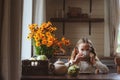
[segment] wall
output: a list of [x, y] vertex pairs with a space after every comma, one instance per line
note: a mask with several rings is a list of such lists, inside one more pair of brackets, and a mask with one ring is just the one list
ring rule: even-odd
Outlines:
[[[102, 22], [92, 23], [91, 35], [89, 35], [89, 24], [85, 22], [75, 22], [77, 23], [70, 22], [72, 23], [67, 22], [66, 24], [65, 22], [65, 32], [64, 36], [66, 37], [70, 39], [72, 44], [67, 50], [67, 54], [69, 54], [70, 55], [73, 48], [78, 40], [83, 37], [87, 37], [91, 40], [92, 40], [93, 43], [95, 48], [96, 48], [97, 55], [100, 57], [104, 56], [104, 22]], [[58, 17], [56, 16], [56, 12], [58, 9], [62, 9], [63, 4], [62, 0], [47, 0], [47, 5], [46, 9], [47, 21], [49, 21], [51, 17]], [[82, 8], [82, 13], [89, 13], [89, 2], [90, 0], [64, 0], [66, 1], [66, 5], [65, 10], [68, 10], [68, 7], [66, 6], [78, 7]], [[104, 18], [104, 0], [92, 0], [93, 1], [92, 6], [92, 12], [91, 17]], [[57, 22], [53, 24], [56, 25], [58, 29], [56, 33], [56, 36], [61, 37], [64, 35], [62, 35], [63, 29], [62, 24]], [[64, 12], [67, 13], [67, 11]], [[68, 1], [70, 2], [67, 2]]]

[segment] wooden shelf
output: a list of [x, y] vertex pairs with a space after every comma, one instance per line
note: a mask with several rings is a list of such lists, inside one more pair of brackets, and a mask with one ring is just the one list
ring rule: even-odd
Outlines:
[[50, 18], [50, 21], [55, 22], [104, 22], [104, 18]]
[[[73, 17], [66, 18], [65, 15], [67, 14], [65, 14], [66, 0], [63, 0], [63, 5], [64, 17], [62, 18], [50, 18], [50, 21], [53, 22], [61, 22], [63, 27], [63, 36], [65, 33], [65, 23], [68, 22], [73, 23], [71, 22], [75, 23], [80, 22], [85, 22], [89, 24], [89, 35], [91, 35], [91, 27], [92, 27], [91, 23], [100, 22], [104, 22], [104, 18], [90, 18], [90, 16], [85, 17], [83, 16], [81, 17], [79, 16], [75, 18]], [[89, 7], [89, 12], [91, 15], [92, 11], [92, 0], [89, 0], [89, 4], [90, 2]]]

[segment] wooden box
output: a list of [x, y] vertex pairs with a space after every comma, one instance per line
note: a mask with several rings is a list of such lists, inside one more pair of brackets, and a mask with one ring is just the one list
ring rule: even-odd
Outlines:
[[22, 75], [48, 75], [48, 61], [46, 60], [23, 60], [22, 63]]

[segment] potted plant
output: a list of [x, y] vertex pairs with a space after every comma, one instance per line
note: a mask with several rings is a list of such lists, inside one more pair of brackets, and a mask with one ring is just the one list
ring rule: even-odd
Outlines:
[[49, 22], [44, 23], [39, 26], [38, 24], [30, 24], [29, 27], [30, 33], [28, 35], [28, 39], [32, 39], [32, 42], [34, 50], [33, 50], [36, 56], [41, 55], [45, 55], [49, 58], [50, 58], [55, 54], [53, 53], [57, 50], [61, 50], [60, 49], [64, 47], [62, 46], [67, 46], [71, 43], [70, 42], [67, 38], [66, 40], [63, 36], [60, 40], [57, 38], [56, 39], [55, 32], [57, 29], [52, 23], [48, 21]]

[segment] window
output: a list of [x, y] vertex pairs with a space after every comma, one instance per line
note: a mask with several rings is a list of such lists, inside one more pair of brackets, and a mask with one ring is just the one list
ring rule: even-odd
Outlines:
[[27, 36], [29, 31], [28, 30], [28, 26], [27, 28], [28, 24], [31, 24], [32, 22], [32, 0], [23, 0], [23, 4], [24, 2], [23, 7], [23, 16], [22, 29], [22, 49], [21, 53], [22, 51], [21, 58], [22, 59], [27, 59], [31, 57], [31, 41], [29, 40], [27, 40]]
[[120, 53], [120, 26], [119, 28], [117, 41], [118, 45], [116, 52], [119, 53]]
[[[119, 18], [119, 24], [118, 29], [117, 42], [117, 47], [116, 52], [119, 53], [120, 53], [120, 17]], [[119, 7], [118, 10], [120, 7], [120, 0], [119, 3]], [[119, 16], [120, 16], [120, 12], [119, 14], [120, 11], [118, 12]]]
[[21, 53], [22, 51], [21, 59], [24, 60], [22, 59], [27, 59], [31, 57], [32, 47], [31, 49], [32, 44], [31, 46], [31, 41], [26, 39], [28, 38], [27, 37], [29, 32], [28, 25], [34, 23], [41, 24], [41, 23], [46, 21], [46, 12], [45, 14], [46, 10], [46, 6], [45, 8], [46, 4], [45, 6], [46, 2], [46, 0], [23, 0], [23, 4], [24, 2], [23, 7], [23, 20], [22, 25], [23, 23], [22, 28], [22, 49]]

